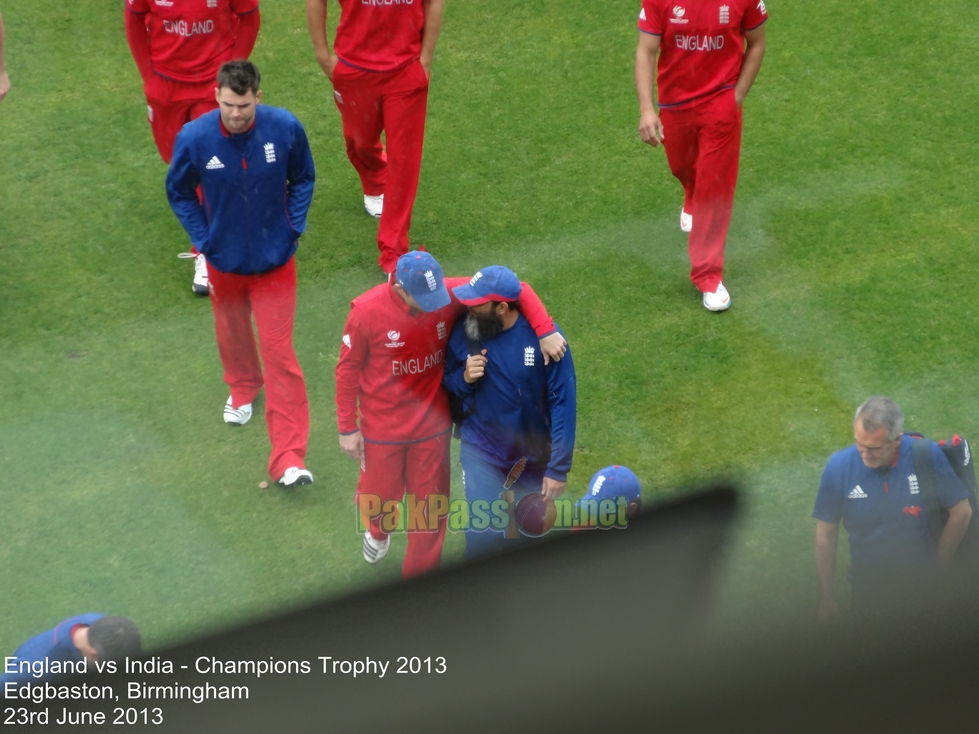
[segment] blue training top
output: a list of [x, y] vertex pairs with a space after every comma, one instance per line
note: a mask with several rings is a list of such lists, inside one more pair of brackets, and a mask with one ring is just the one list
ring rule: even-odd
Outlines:
[[[194, 246], [206, 256], [209, 264], [221, 272], [248, 275], [262, 274], [286, 264], [296, 251], [299, 236], [305, 231], [307, 214], [313, 195], [315, 169], [306, 134], [298, 119], [286, 110], [258, 104], [253, 127], [242, 134], [229, 134], [220, 122], [220, 110], [214, 110], [185, 125], [176, 137], [172, 160], [166, 179], [167, 196], [173, 210], [187, 231]], [[199, 203], [196, 188], [200, 184], [203, 202]]]
[[495, 337], [479, 344], [488, 352], [484, 375], [473, 384], [468, 384], [463, 376], [468, 355], [464, 329], [465, 318], [458, 319], [450, 338], [446, 356], [443, 383], [449, 392], [461, 396], [467, 409], [475, 400], [475, 411], [464, 420], [461, 430], [462, 441], [471, 445], [476, 455], [501, 468], [508, 469], [524, 455], [530, 463], [547, 468], [544, 476], [564, 482], [571, 467], [576, 425], [576, 382], [570, 349], [559, 362], [552, 361], [545, 367], [538, 337], [522, 314], [518, 314], [516, 323]]
[[13, 656], [16, 660], [10, 661], [10, 665], [15, 667], [17, 672], [0, 674], [0, 687], [9, 682], [20, 684], [31, 682], [35, 683], [50, 680], [58, 675], [43, 675], [36, 678], [28, 672], [20, 673], [19, 666], [20, 661], [42, 662], [46, 659], [50, 662], [80, 662], [83, 658], [71, 639], [71, 629], [77, 625], [89, 625], [106, 615], [95, 613], [89, 613], [70, 618], [60, 623], [54, 628], [30, 638], [17, 649]]
[[[813, 518], [835, 524], [841, 521], [849, 536], [851, 559], [851, 570], [855, 577], [866, 571], [893, 570], [911, 570], [936, 562], [934, 539], [929, 537], [929, 516], [921, 497], [912, 459], [912, 442], [918, 439], [903, 435], [895, 463], [889, 467], [871, 469], [864, 464], [855, 445], [834, 453], [824, 470], [813, 513]], [[947, 509], [970, 496], [970, 491], [959, 479], [939, 446], [929, 441], [935, 470], [937, 497], [942, 507]]]

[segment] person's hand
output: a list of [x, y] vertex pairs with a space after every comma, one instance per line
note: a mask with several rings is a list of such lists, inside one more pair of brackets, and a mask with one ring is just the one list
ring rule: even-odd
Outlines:
[[539, 340], [545, 366], [549, 364], [549, 360], [559, 361], [565, 354], [567, 350], [567, 341], [558, 331]]
[[10, 84], [8, 75], [6, 71], [0, 73], [0, 101], [2, 101], [8, 92], [10, 88]]
[[351, 434], [339, 436], [339, 444], [342, 450], [351, 458], [361, 461], [364, 457], [364, 438], [359, 430]]
[[557, 498], [564, 493], [566, 486], [566, 482], [553, 479], [545, 476], [543, 480], [542, 491], [544, 495], [553, 500]]
[[836, 599], [825, 599], [820, 599], [818, 614], [819, 621], [825, 623], [833, 621], [839, 618], [840, 614], [839, 604]]
[[665, 137], [663, 124], [655, 111], [650, 110], [641, 114], [639, 126], [639, 135], [642, 140], [653, 147], [658, 147]]
[[421, 57], [419, 60], [422, 66], [425, 73], [427, 79], [430, 80], [431, 76], [431, 69], [432, 59], [430, 58]]
[[463, 377], [468, 384], [473, 384], [485, 374], [485, 366], [487, 362], [486, 354], [487, 350], [483, 349], [479, 355], [468, 356]]
[[735, 100], [737, 108], [741, 108], [743, 104], [745, 98], [745, 94], [741, 92], [735, 87], [734, 94]]
[[339, 61], [338, 57], [327, 52], [316, 55], [317, 60], [328, 78], [332, 82], [334, 70]]

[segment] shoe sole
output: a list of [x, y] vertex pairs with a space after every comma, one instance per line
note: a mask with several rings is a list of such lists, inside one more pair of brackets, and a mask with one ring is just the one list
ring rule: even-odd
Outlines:
[[731, 305], [730, 299], [727, 304], [721, 307], [713, 308], [704, 303], [704, 307], [710, 312], [717, 313], [725, 311], [729, 309]]
[[199, 296], [205, 297], [209, 295], [209, 290], [207, 286], [200, 286], [195, 283], [192, 287], [192, 292]]
[[379, 219], [381, 216], [381, 214], [373, 214], [365, 209], [365, 213], [370, 217], [375, 219]]

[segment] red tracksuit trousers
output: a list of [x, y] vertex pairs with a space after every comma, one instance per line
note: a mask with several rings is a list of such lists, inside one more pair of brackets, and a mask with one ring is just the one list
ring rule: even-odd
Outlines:
[[[396, 516], [392, 508], [396, 502], [404, 500], [405, 516], [400, 519], [406, 524], [407, 548], [402, 569], [402, 577], [409, 578], [437, 569], [440, 563], [445, 531], [450, 488], [450, 449], [451, 431], [420, 442], [386, 444], [364, 441], [365, 456], [357, 489], [357, 505], [363, 515], [372, 502], [376, 512], [379, 503], [384, 514], [374, 516], [370, 521], [371, 536], [377, 540], [382, 540], [391, 532]], [[429, 523], [429, 507], [437, 511]], [[437, 500], [445, 503], [441, 513], [436, 504]], [[443, 497], [430, 500], [430, 495], [443, 495]]]
[[[413, 205], [417, 190], [421, 163], [429, 82], [421, 63], [416, 61], [392, 72], [372, 72], [360, 70], [341, 62], [336, 65], [332, 80], [336, 102], [341, 114], [347, 156], [361, 178], [364, 194], [372, 196], [385, 195], [378, 231], [379, 264], [386, 273], [394, 271], [398, 258], [409, 250], [409, 232]], [[385, 133], [386, 151], [380, 140], [382, 129]]]
[[660, 115], [664, 128], [664, 145], [671, 171], [684, 187], [684, 210], [693, 217], [693, 227], [688, 240], [688, 249], [691, 262], [691, 280], [701, 292], [714, 292], [722, 278], [725, 244], [732, 211], [738, 170], [742, 124], [742, 114], [734, 99], [734, 92], [730, 89], [695, 107], [676, 110], [662, 109]]
[[[267, 471], [273, 480], [279, 480], [289, 467], [304, 467], [309, 428], [309, 412], [304, 378], [293, 348], [292, 340], [296, 298], [296, 266], [293, 258], [283, 266], [261, 275], [238, 275], [220, 272], [208, 263], [208, 273], [218, 346], [224, 372], [224, 380], [230, 387], [233, 408], [253, 403], [264, 383], [266, 391], [266, 421], [272, 448]], [[258, 349], [252, 324], [252, 316], [258, 333]]]

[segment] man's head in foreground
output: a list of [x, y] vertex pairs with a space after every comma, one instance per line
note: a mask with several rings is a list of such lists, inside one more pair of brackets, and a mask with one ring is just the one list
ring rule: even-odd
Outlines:
[[247, 131], [254, 122], [256, 107], [260, 102], [262, 94], [259, 88], [260, 74], [256, 66], [249, 61], [240, 60], [227, 62], [220, 67], [217, 77], [216, 99], [219, 105], [222, 123], [230, 133], [242, 133]]
[[864, 464], [869, 468], [875, 469], [890, 466], [893, 462], [900, 445], [904, 421], [903, 413], [898, 405], [887, 397], [876, 396], [868, 399], [858, 407], [854, 419], [854, 434], [857, 449]]
[[112, 660], [120, 660], [126, 657], [138, 657], [141, 653], [141, 639], [139, 631], [135, 624], [125, 617], [111, 616], [100, 618], [87, 627], [81, 627], [73, 633], [72, 642], [81, 654], [90, 662]]
[[410, 251], [399, 258], [394, 275], [393, 288], [404, 301], [413, 309], [426, 312], [434, 312], [450, 303], [451, 299], [445, 286], [442, 269], [433, 256], [425, 251]]
[[518, 303], [522, 288], [520, 281], [513, 271], [503, 266], [489, 266], [476, 273], [468, 284], [454, 288], [452, 293], [469, 309], [464, 326], [468, 338], [476, 340], [489, 340], [514, 324], [519, 314]]

